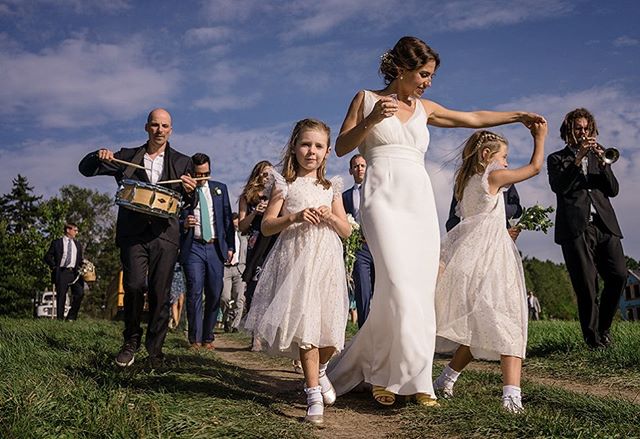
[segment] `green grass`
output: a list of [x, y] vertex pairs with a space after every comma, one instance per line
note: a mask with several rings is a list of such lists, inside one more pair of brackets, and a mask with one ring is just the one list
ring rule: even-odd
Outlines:
[[[254, 371], [222, 362], [214, 355], [199, 355], [188, 352], [182, 334], [170, 332], [165, 345], [169, 368], [161, 372], [145, 370], [142, 353], [132, 368], [123, 371], [113, 365], [113, 357], [120, 344], [121, 323], [83, 319], [71, 324], [54, 321], [0, 318], [0, 438], [170, 438], [175, 437], [198, 438], [293, 438], [316, 437], [317, 431], [284, 414], [284, 408], [300, 400], [299, 390], [282, 392], [262, 391], [256, 383], [270, 380]], [[540, 321], [530, 324], [528, 356], [523, 373], [523, 391], [526, 413], [518, 417], [500, 410], [501, 378], [498, 365], [466, 370], [456, 385], [454, 400], [441, 400], [441, 407], [428, 409], [400, 402], [391, 410], [378, 409], [367, 394], [351, 394], [339, 399], [337, 406], [329, 411], [334, 423], [344, 410], [362, 416], [363, 422], [371, 422], [371, 416], [391, 417], [397, 429], [392, 433], [380, 430], [380, 436], [403, 437], [540, 438], [639, 438], [638, 418], [640, 399], [630, 402], [640, 393], [640, 324], [620, 322], [613, 327], [614, 346], [610, 349], [593, 351], [584, 348], [577, 322]], [[591, 386], [605, 387], [609, 383], [631, 396], [627, 398], [584, 393]], [[243, 352], [238, 358], [258, 358], [268, 364], [290, 366], [288, 361]], [[564, 379], [562, 387], [547, 385], [539, 377]], [[245, 335], [224, 335], [249, 344]], [[446, 360], [437, 360], [434, 373], [439, 373]], [[356, 333], [355, 327], [348, 327], [348, 334]], [[573, 383], [581, 387], [572, 391]]]
[[598, 398], [587, 395], [581, 395], [557, 388], [539, 385], [525, 381], [523, 386], [525, 414], [516, 416], [509, 414], [500, 409], [501, 378], [499, 373], [465, 371], [456, 385], [454, 399], [442, 400], [440, 408], [427, 410], [414, 406], [408, 406], [402, 413], [402, 430], [397, 437], [446, 437], [451, 435], [469, 438], [636, 438], [640, 435], [637, 422], [640, 405], [611, 398]]
[[169, 334], [165, 350], [170, 369], [162, 373], [145, 370], [141, 364], [123, 371], [113, 365], [113, 355], [119, 349], [121, 324], [95, 320], [80, 320], [72, 324], [47, 320], [16, 320], [0, 318], [0, 363], [3, 369], [0, 380], [0, 438], [66, 438], [99, 437], [117, 438], [148, 437], [230, 438], [237, 437], [310, 437], [312, 430], [294, 420], [279, 415], [277, 408], [283, 401], [273, 395], [261, 394], [253, 390], [252, 379], [243, 369], [220, 362], [213, 357], [189, 354], [179, 334]]
[[605, 379], [612, 383], [618, 382], [626, 386], [640, 390], [640, 324], [636, 322], [615, 322], [611, 331], [613, 343], [608, 349], [594, 350], [588, 349], [582, 339], [579, 323], [574, 321], [538, 321], [530, 323], [527, 353], [528, 357], [525, 362], [525, 370], [535, 373], [543, 373], [550, 376], [587, 382], [599, 382]]

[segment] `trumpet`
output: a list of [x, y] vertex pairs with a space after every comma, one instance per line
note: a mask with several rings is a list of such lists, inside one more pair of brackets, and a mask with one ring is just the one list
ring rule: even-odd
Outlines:
[[[620, 152], [617, 148], [613, 147], [606, 148], [596, 142], [596, 146], [591, 148], [598, 158], [601, 163], [610, 165], [614, 163], [618, 160], [620, 156]], [[585, 142], [586, 138], [580, 138], [580, 142]]]

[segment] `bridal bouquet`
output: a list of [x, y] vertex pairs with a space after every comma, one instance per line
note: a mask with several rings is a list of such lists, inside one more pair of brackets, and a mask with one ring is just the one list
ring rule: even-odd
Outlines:
[[364, 239], [360, 225], [355, 220], [351, 214], [347, 214], [347, 219], [352, 229], [351, 235], [343, 240], [344, 258], [347, 280], [348, 285], [351, 289], [353, 286], [353, 280], [352, 275], [357, 251], [361, 248], [364, 242]]
[[553, 222], [549, 219], [548, 215], [554, 211], [554, 207], [548, 207], [546, 208], [538, 204], [524, 209], [522, 214], [514, 226], [523, 230], [538, 231], [542, 231], [546, 234], [549, 228], [553, 226]]

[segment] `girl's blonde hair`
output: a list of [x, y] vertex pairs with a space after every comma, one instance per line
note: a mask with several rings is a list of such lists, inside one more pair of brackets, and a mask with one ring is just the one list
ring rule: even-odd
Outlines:
[[[327, 148], [330, 148], [330, 128], [323, 122], [319, 120], [307, 118], [299, 121], [295, 125], [288, 142], [283, 150], [283, 154], [281, 162], [282, 168], [282, 175], [289, 184], [296, 179], [300, 166], [296, 159], [295, 152], [296, 145], [303, 131], [308, 130], [313, 130], [324, 131], [327, 136]], [[317, 175], [318, 183], [322, 185], [325, 189], [331, 188], [331, 183], [325, 178], [326, 170], [326, 164], [329, 151], [328, 152], [317, 171]]]
[[[464, 190], [468, 181], [473, 175], [484, 172], [488, 163], [495, 154], [499, 152], [501, 145], [508, 145], [508, 141], [503, 137], [490, 131], [480, 130], [471, 135], [464, 145], [462, 152], [462, 162], [455, 175], [455, 196], [458, 201], [462, 200]], [[486, 149], [490, 150], [487, 158], [483, 160], [483, 151]]]
[[249, 205], [257, 205], [260, 201], [259, 196], [260, 198], [261, 193], [265, 188], [265, 182], [266, 180], [262, 175], [267, 168], [271, 168], [272, 164], [268, 161], [264, 160], [259, 162], [255, 165], [245, 186], [240, 197], [244, 197], [246, 201]]

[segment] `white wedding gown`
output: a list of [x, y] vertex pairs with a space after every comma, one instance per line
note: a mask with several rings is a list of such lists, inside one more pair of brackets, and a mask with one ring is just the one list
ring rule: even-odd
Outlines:
[[[329, 376], [339, 395], [348, 392], [362, 382], [384, 387], [397, 395], [412, 395], [416, 393], [434, 394], [432, 384], [432, 366], [435, 343], [436, 324], [434, 306], [434, 297], [440, 249], [440, 238], [436, 208], [431, 182], [424, 165], [424, 156], [429, 143], [426, 112], [421, 102], [416, 100], [413, 116], [404, 124], [395, 116], [384, 120], [370, 131], [360, 149], [367, 162], [367, 171], [363, 187], [360, 212], [364, 234], [374, 259], [375, 269], [375, 288], [367, 321], [339, 356], [329, 364]], [[365, 90], [364, 115], [368, 115], [379, 97], [371, 92]]]

